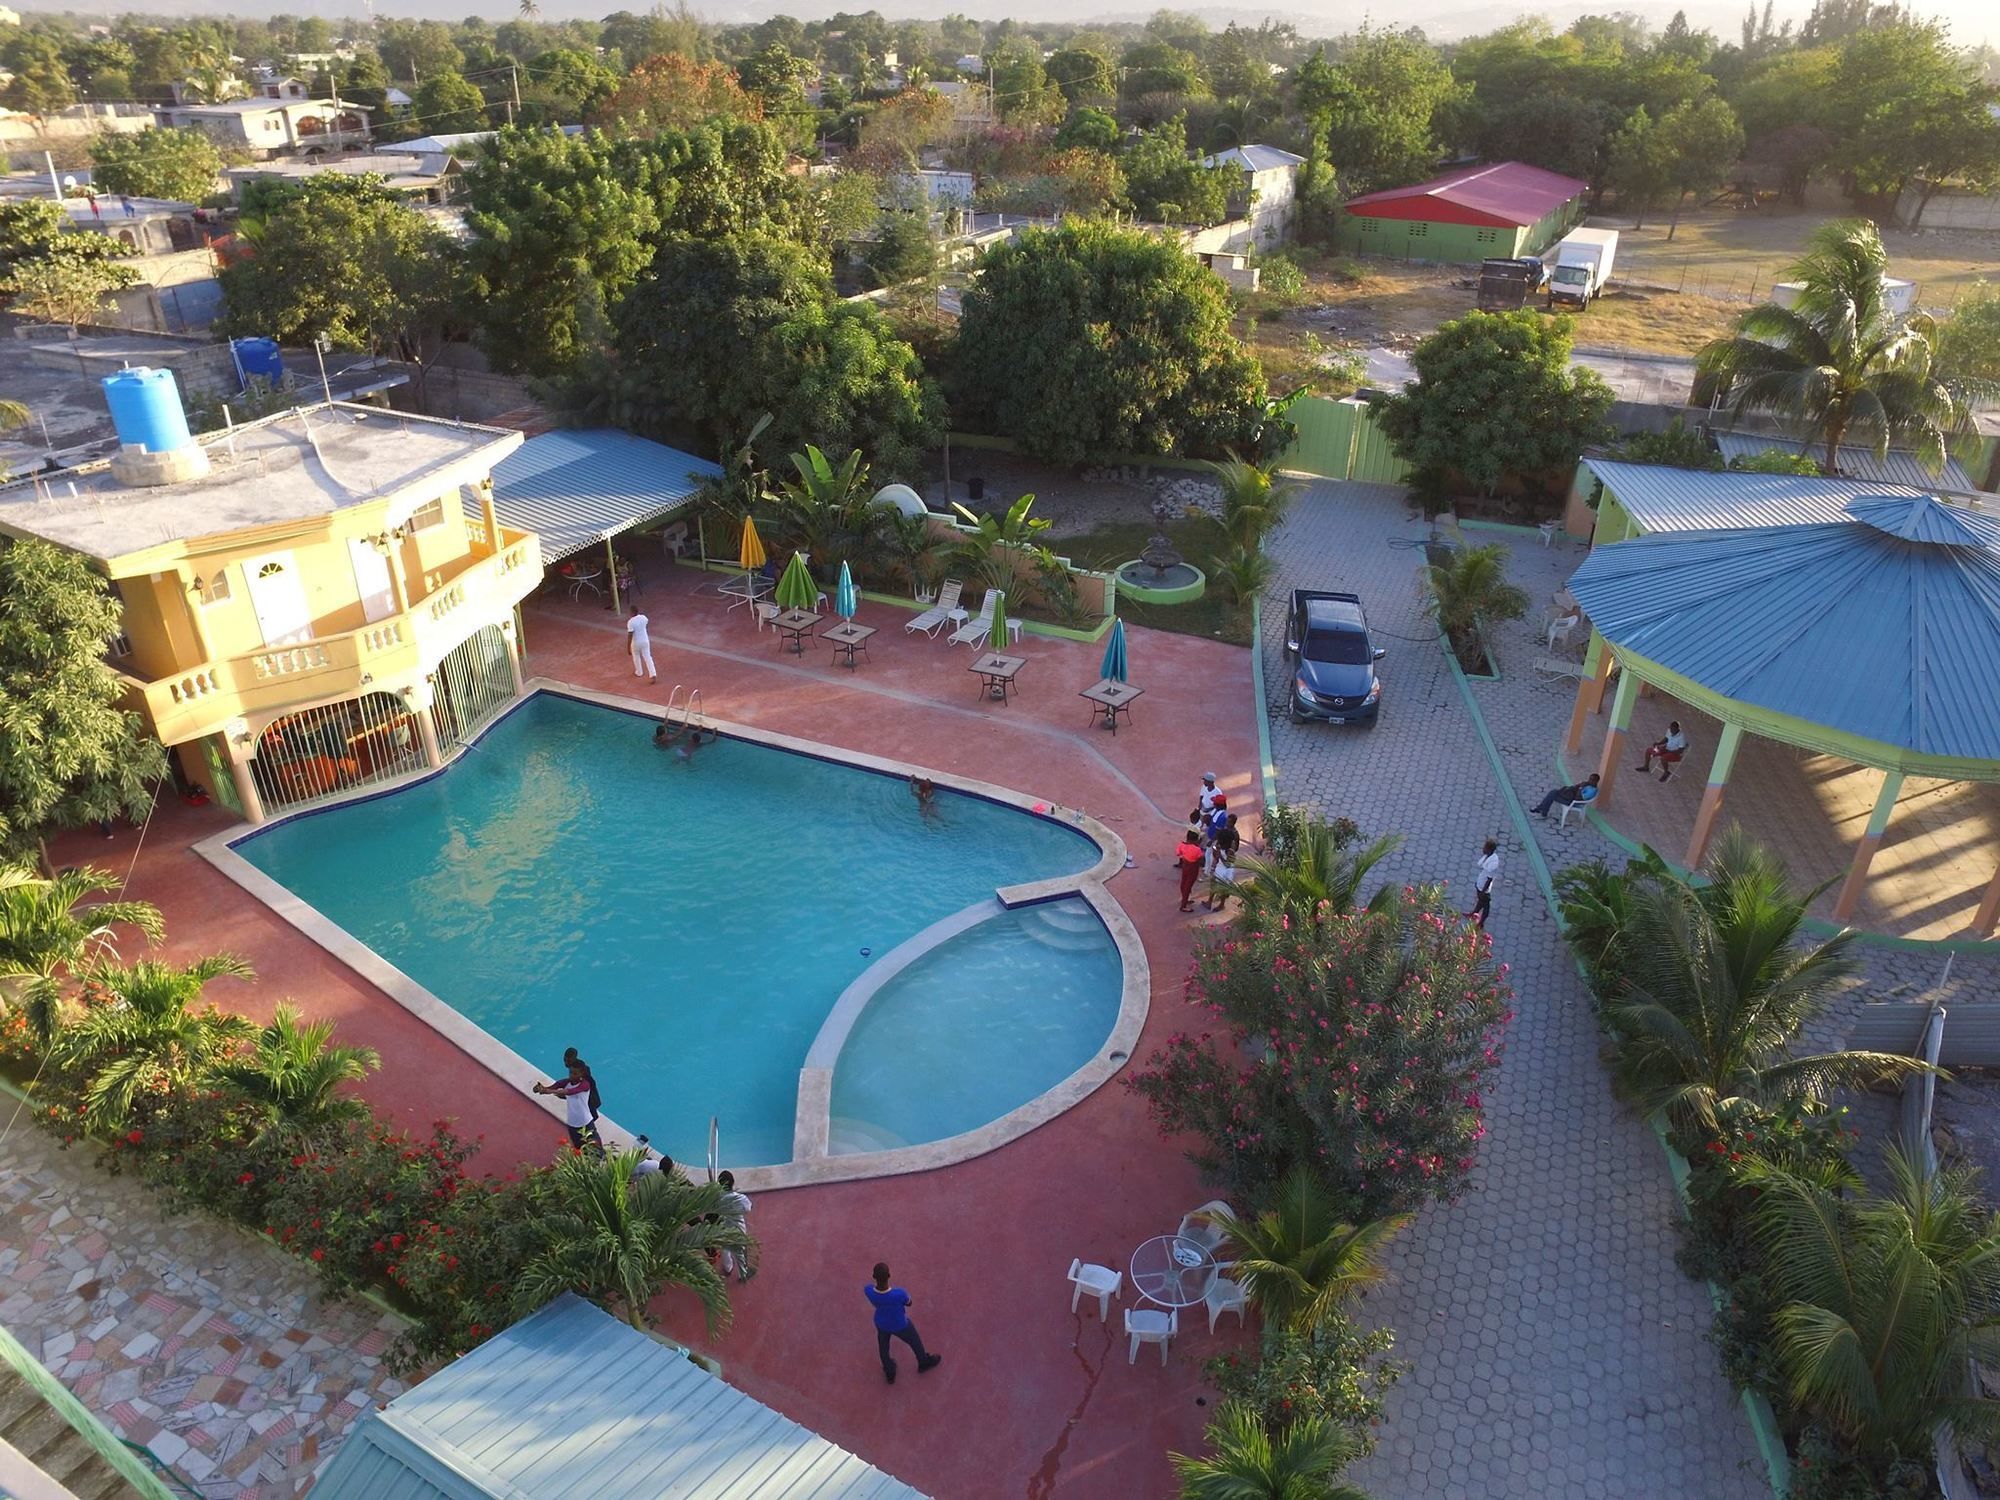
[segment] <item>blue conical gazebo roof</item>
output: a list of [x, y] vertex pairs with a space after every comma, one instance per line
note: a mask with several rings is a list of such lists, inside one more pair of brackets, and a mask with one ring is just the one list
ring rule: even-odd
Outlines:
[[1846, 755], [1917, 773], [2000, 780], [2000, 518], [1924, 496], [1859, 496], [1848, 503], [1844, 522], [1656, 534], [1597, 548], [1569, 585], [1597, 630], [1613, 646], [1751, 713], [1693, 700], [1777, 738], [1811, 744], [1772, 716], [1834, 731]]

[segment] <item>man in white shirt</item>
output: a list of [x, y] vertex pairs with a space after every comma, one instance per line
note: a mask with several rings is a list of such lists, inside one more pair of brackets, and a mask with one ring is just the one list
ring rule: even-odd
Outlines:
[[1198, 810], [1205, 821], [1212, 811], [1219, 796], [1215, 773], [1203, 773], [1201, 780], [1201, 788], [1198, 799]]
[[[718, 1175], [717, 1182], [724, 1190], [720, 1205], [720, 1212], [724, 1221], [738, 1230], [747, 1230], [747, 1217], [752, 1207], [751, 1198], [736, 1189], [733, 1174], [725, 1170]], [[748, 1281], [753, 1273], [746, 1252], [723, 1251], [721, 1259], [724, 1276], [734, 1272], [740, 1281]]]
[[1655, 758], [1661, 762], [1663, 769], [1659, 780], [1664, 783], [1670, 780], [1674, 768], [1682, 758], [1687, 748], [1688, 741], [1678, 721], [1671, 721], [1666, 735], [1648, 747], [1642, 765], [1636, 769], [1650, 774]]
[[642, 612], [635, 611], [627, 621], [628, 636], [635, 677], [646, 676], [654, 683], [659, 681], [651, 650], [649, 631], [649, 617]]
[[1483, 930], [1490, 912], [1490, 898], [1494, 880], [1500, 867], [1497, 842], [1489, 838], [1483, 845], [1482, 856], [1478, 863], [1475, 878], [1475, 906], [1466, 915], [1471, 918], [1476, 926]]

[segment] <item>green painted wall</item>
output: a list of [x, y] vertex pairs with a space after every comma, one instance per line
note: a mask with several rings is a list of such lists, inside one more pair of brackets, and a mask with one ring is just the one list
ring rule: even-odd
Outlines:
[[1489, 258], [1507, 258], [1538, 254], [1584, 218], [1584, 203], [1581, 194], [1533, 225], [1517, 229], [1491, 228], [1421, 220], [1377, 219], [1344, 213], [1338, 238], [1340, 249], [1347, 252], [1401, 259], [1470, 264]]

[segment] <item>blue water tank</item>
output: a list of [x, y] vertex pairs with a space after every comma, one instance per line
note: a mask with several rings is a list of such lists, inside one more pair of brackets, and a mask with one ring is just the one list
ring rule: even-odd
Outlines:
[[282, 383], [283, 371], [280, 347], [275, 339], [264, 337], [234, 339], [233, 350], [246, 387], [251, 378], [262, 378], [275, 388]]
[[104, 378], [102, 382], [120, 444], [140, 446], [147, 453], [171, 452], [189, 446], [193, 441], [172, 371], [135, 366]]

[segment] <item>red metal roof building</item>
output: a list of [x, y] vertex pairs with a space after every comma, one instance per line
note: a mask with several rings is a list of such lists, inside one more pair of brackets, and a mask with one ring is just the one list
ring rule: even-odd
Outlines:
[[1588, 183], [1521, 163], [1509, 162], [1465, 168], [1423, 183], [1379, 191], [1349, 200], [1344, 206], [1342, 247], [1356, 252], [1434, 261], [1459, 262], [1536, 254], [1582, 219]]

